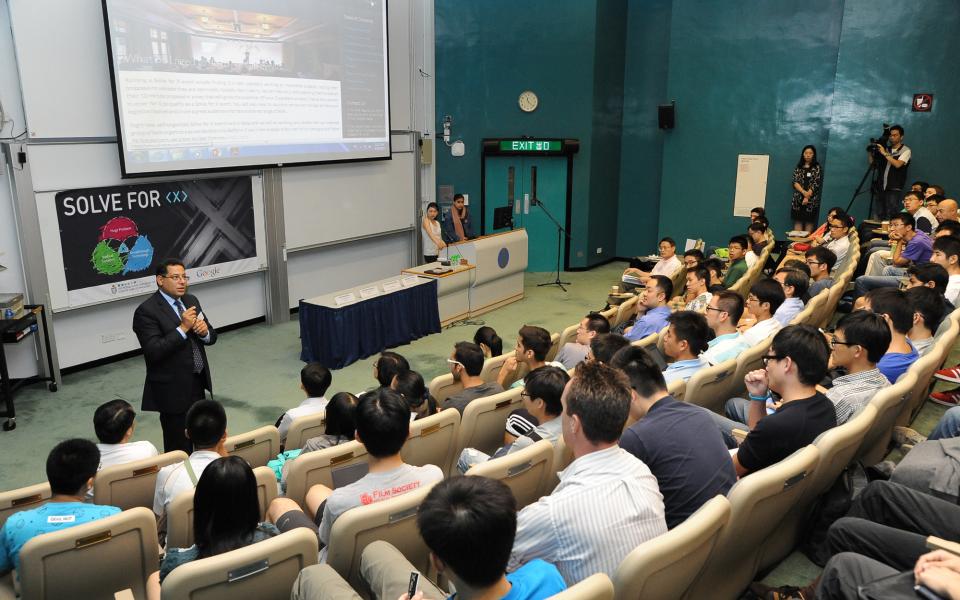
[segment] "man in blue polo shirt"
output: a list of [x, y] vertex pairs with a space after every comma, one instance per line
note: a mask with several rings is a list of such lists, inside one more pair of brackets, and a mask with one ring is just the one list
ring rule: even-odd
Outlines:
[[692, 311], [679, 311], [668, 316], [668, 328], [663, 338], [663, 352], [671, 361], [663, 373], [667, 385], [678, 379], [686, 380], [706, 365], [698, 356], [707, 349], [707, 342], [710, 332], [705, 316]]
[[632, 399], [630, 413], [637, 421], [623, 432], [619, 445], [645, 463], [657, 479], [664, 503], [667, 528], [676, 527], [716, 494], [725, 494], [736, 481], [736, 475], [722, 436], [709, 412], [697, 406], [678, 401], [668, 394], [663, 376], [656, 364], [642, 348], [625, 347], [612, 358], [611, 365], [625, 373], [630, 381]]
[[26, 542], [41, 534], [58, 531], [120, 513], [120, 508], [83, 503], [88, 490], [92, 487], [100, 460], [100, 454], [95, 444], [85, 439], [70, 439], [56, 445], [47, 457], [46, 472], [53, 496], [46, 504], [34, 509], [17, 512], [9, 517], [0, 531], [0, 574], [19, 568], [19, 552]]
[[634, 325], [625, 330], [624, 336], [631, 341], [639, 340], [653, 333], [657, 333], [667, 325], [667, 318], [672, 312], [667, 304], [672, 296], [673, 288], [670, 278], [660, 275], [654, 275], [646, 280], [644, 289], [640, 294], [638, 302], [638, 316]]

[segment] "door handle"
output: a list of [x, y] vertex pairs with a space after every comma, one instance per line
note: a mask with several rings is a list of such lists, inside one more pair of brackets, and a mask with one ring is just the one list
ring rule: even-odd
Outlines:
[[530, 194], [525, 192], [524, 197], [524, 202], [523, 213], [525, 214], [529, 214], [530, 202]]

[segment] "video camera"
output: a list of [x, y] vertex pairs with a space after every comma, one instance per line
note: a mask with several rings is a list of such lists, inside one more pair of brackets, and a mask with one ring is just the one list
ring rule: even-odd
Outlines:
[[868, 152], [872, 153], [875, 157], [879, 157], [880, 153], [876, 145], [879, 144], [883, 146], [886, 146], [889, 140], [891, 130], [891, 126], [885, 122], [882, 125], [883, 129], [880, 138], [870, 138], [870, 142], [866, 149]]

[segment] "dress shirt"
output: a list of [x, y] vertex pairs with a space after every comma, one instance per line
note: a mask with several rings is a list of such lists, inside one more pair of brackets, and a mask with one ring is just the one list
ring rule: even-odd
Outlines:
[[678, 379], [689, 380], [692, 375], [705, 366], [699, 357], [696, 358], [676, 361], [669, 364], [663, 372], [664, 380], [668, 384]]
[[874, 368], [863, 372], [841, 376], [834, 379], [832, 386], [825, 394], [834, 404], [836, 415], [837, 425], [843, 424], [862, 410], [872, 399], [878, 391], [890, 385], [889, 381], [878, 369]]
[[[177, 305], [178, 303], [182, 304], [181, 299], [176, 299], [170, 296], [161, 290], [158, 290], [161, 295], [171, 307], [178, 319], [181, 319], [181, 313]], [[205, 344], [210, 342], [210, 335], [209, 332], [203, 337], [198, 336]], [[176, 329], [183, 339], [187, 339], [187, 334], [182, 331], [178, 326]], [[184, 304], [184, 311], [188, 308]], [[203, 313], [198, 313], [198, 317]]]
[[775, 319], [780, 322], [781, 326], [785, 327], [805, 308], [802, 300], [798, 298], [786, 298], [785, 300], [777, 310], [774, 315]]
[[756, 345], [781, 329], [783, 325], [775, 318], [770, 318], [759, 322], [743, 333], [743, 340], [751, 347]]
[[648, 310], [645, 314], [638, 318], [630, 331], [625, 336], [628, 340], [633, 341], [639, 340], [653, 333], [657, 333], [663, 329], [667, 324], [667, 318], [671, 313], [669, 306], [660, 306]]

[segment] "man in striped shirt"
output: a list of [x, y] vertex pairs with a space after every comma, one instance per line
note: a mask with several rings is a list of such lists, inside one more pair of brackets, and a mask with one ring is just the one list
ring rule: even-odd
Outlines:
[[825, 391], [825, 395], [833, 402], [839, 426], [860, 412], [870, 401], [879, 390], [887, 386], [889, 382], [876, 366], [888, 348], [891, 337], [888, 326], [881, 316], [868, 311], [856, 311], [844, 316], [838, 323], [834, 333], [830, 339], [831, 353], [830, 365], [834, 368], [839, 367], [846, 369], [847, 374], [834, 379], [831, 388]]
[[612, 576], [623, 558], [638, 545], [667, 531], [663, 500], [656, 479], [644, 463], [617, 445], [629, 412], [631, 399], [629, 382], [621, 372], [599, 362], [584, 362], [578, 366], [562, 397], [562, 433], [564, 441], [575, 457], [573, 462], [559, 474], [560, 483], [551, 494], [524, 508], [518, 515], [517, 531], [508, 567], [509, 572], [534, 559], [542, 559], [556, 566], [569, 586], [599, 571]]

